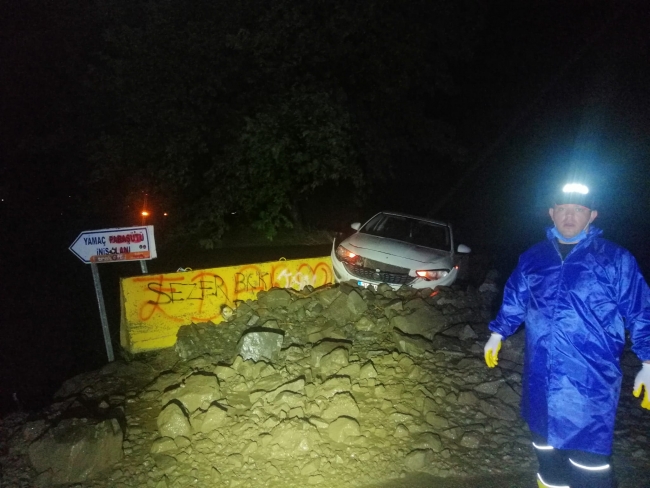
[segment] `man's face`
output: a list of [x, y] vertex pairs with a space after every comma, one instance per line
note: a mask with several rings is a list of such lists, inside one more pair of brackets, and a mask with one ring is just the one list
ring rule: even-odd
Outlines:
[[561, 204], [549, 209], [549, 214], [560, 234], [568, 239], [575, 237], [592, 222], [597, 216], [597, 212], [581, 205], [573, 204]]

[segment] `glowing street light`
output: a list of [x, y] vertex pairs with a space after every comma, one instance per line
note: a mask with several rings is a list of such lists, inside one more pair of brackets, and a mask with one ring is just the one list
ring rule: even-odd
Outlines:
[[142, 224], [140, 225], [144, 225], [146, 218], [150, 215], [148, 211], [144, 210], [141, 212], [142, 220]]

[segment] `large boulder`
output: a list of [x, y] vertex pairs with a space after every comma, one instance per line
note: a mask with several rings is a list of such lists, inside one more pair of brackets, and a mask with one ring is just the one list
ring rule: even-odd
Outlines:
[[59, 484], [78, 483], [95, 477], [121, 459], [123, 455], [123, 432], [119, 422], [115, 419], [107, 419], [99, 422], [87, 419], [65, 419], [49, 430], [41, 437], [30, 445], [28, 453], [31, 464], [40, 473], [45, 474], [51, 484]]
[[332, 398], [331, 398], [322, 414], [322, 418], [330, 421], [343, 416], [353, 418], [358, 418], [360, 411], [357, 403], [353, 396], [348, 392], [336, 393]]
[[[323, 357], [329, 354], [336, 349], [341, 348], [350, 348], [352, 344], [348, 341], [332, 340], [323, 340], [313, 347], [310, 354], [310, 363], [312, 368], [319, 368], [321, 365], [321, 361]], [[346, 359], [347, 361], [347, 354]]]
[[340, 294], [329, 306], [328, 308], [323, 311], [322, 315], [328, 319], [335, 321], [339, 325], [344, 325], [354, 317], [348, 306], [348, 296], [344, 294]]
[[272, 361], [276, 360], [281, 350], [284, 337], [283, 331], [272, 329], [250, 331], [244, 334], [239, 342], [237, 350], [239, 356], [246, 360], [250, 359], [256, 362], [265, 359]]
[[357, 420], [349, 417], [339, 417], [330, 424], [328, 428], [328, 435], [334, 442], [341, 443], [350, 443], [350, 441], [360, 435], [360, 427]]
[[349, 364], [349, 353], [347, 348], [343, 347], [339, 347], [321, 357], [320, 362], [320, 371], [322, 376], [326, 377], [336, 373]]
[[227, 424], [228, 420], [228, 416], [227, 409], [219, 405], [211, 405], [205, 413], [197, 416], [197, 419], [191, 422], [196, 425], [196, 430], [203, 433], [209, 433]]
[[403, 333], [397, 328], [393, 330], [392, 338], [397, 347], [400, 352], [416, 357], [425, 355], [426, 351], [432, 349], [432, 345], [430, 341], [418, 335], [411, 335]]
[[288, 307], [292, 301], [290, 293], [284, 289], [280, 288], [273, 288], [266, 292], [260, 292], [258, 295], [258, 302], [260, 307], [264, 307], [273, 310], [284, 307]]
[[335, 299], [331, 303], [328, 308], [324, 310], [323, 314], [326, 318], [334, 321], [339, 325], [344, 325], [348, 322], [358, 320], [368, 309], [368, 305], [356, 290], [351, 290], [348, 294], [342, 293]]
[[492, 399], [490, 400], [481, 400], [478, 407], [481, 412], [490, 417], [511, 422], [517, 420], [517, 414], [513, 409], [497, 400]]
[[408, 471], [422, 471], [427, 469], [431, 464], [435, 457], [433, 450], [429, 449], [415, 449], [407, 454], [404, 461], [405, 466]]
[[517, 364], [523, 365], [524, 361], [525, 341], [526, 343], [525, 329], [523, 328], [503, 341], [501, 350], [499, 355], [500, 359], [505, 359]]
[[329, 306], [335, 299], [341, 295], [340, 287], [322, 287], [316, 290], [315, 299], [324, 307]]
[[276, 445], [280, 448], [277, 452], [277, 457], [290, 458], [294, 459], [298, 457], [307, 456], [312, 452], [314, 448], [322, 443], [321, 436], [317, 428], [305, 420], [299, 419], [285, 419], [276, 425], [262, 441], [262, 444], [266, 444], [272, 446]]
[[157, 425], [161, 436], [166, 437], [175, 438], [179, 436], [190, 438], [192, 434], [192, 429], [189, 421], [185, 413], [178, 403], [174, 401], [170, 403], [162, 410], [157, 419]]
[[183, 359], [189, 359], [198, 356], [204, 352], [203, 341], [198, 329], [194, 323], [189, 325], [185, 325], [180, 327], [177, 334], [177, 341], [175, 345], [175, 349], [178, 355]]
[[347, 296], [347, 306], [353, 316], [354, 317], [358, 317], [368, 310], [368, 305], [357, 291], [353, 289]]
[[448, 327], [447, 318], [433, 307], [416, 308], [414, 312], [408, 315], [397, 315], [392, 317], [390, 322], [393, 327], [406, 334], [413, 335], [418, 335], [430, 339], [436, 334]]
[[302, 395], [305, 391], [305, 381], [302, 377], [283, 384], [272, 391], [270, 391], [264, 395], [264, 399], [268, 402], [273, 402], [284, 392], [291, 392], [296, 393]]
[[162, 397], [162, 406], [164, 406], [172, 400], [178, 400], [190, 414], [200, 408], [207, 409], [211, 403], [220, 398], [220, 390], [218, 380], [215, 375], [195, 373], [185, 379], [182, 385], [177, 388], [167, 391]]

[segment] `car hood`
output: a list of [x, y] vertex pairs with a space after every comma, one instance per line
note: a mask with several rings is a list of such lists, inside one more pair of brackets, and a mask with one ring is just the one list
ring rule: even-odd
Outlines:
[[450, 252], [410, 244], [406, 242], [362, 233], [355, 233], [344, 241], [342, 245], [351, 251], [363, 257], [393, 265], [411, 269], [422, 269], [426, 264], [426, 269], [434, 269], [438, 267], [451, 268], [452, 264]]

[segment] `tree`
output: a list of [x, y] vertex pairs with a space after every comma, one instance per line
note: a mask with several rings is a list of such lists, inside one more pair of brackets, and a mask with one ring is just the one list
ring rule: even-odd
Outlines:
[[361, 189], [364, 183], [361, 170], [356, 162], [356, 156], [352, 138], [350, 114], [328, 94], [323, 92], [310, 92], [302, 88], [296, 88], [275, 99], [252, 117], [248, 118], [239, 138], [231, 147], [225, 159], [226, 167], [214, 165], [209, 173], [214, 181], [222, 174], [228, 175], [229, 181], [235, 182], [237, 187], [237, 201], [241, 201], [241, 207], [247, 214], [256, 216], [254, 224], [271, 239], [281, 226], [300, 224], [299, 207], [306, 202], [313, 190], [329, 181], [350, 180], [356, 189]]
[[93, 68], [98, 134], [89, 146], [91, 160], [100, 170], [95, 175], [99, 183], [121, 188], [125, 195], [138, 195], [142, 192], [176, 202], [177, 230], [203, 237], [219, 238], [225, 227], [225, 217], [234, 210], [241, 211], [271, 238], [279, 227], [299, 221], [298, 213], [311, 189], [347, 179], [359, 194], [390, 173], [392, 165], [444, 159], [447, 163], [456, 146], [435, 110], [437, 97], [453, 88], [448, 62], [468, 57], [476, 22], [474, 2], [417, 1], [402, 5], [386, 0], [356, 1], [243, 0], [239, 2], [196, 0], [180, 3], [165, 1], [135, 3], [124, 0], [110, 0], [99, 4], [106, 40]]

